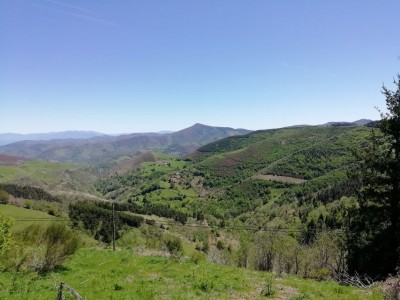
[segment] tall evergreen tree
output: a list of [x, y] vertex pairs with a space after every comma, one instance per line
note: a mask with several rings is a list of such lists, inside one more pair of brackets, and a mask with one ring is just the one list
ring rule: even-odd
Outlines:
[[394, 81], [397, 88], [394, 92], [383, 86], [382, 92], [386, 98], [387, 113], [381, 113], [381, 119], [378, 124], [378, 129], [373, 129], [368, 141], [364, 148], [358, 152], [358, 163], [351, 175], [361, 181], [362, 186], [359, 192], [359, 207], [351, 213], [348, 229], [348, 247], [349, 253], [348, 262], [349, 272], [365, 273], [375, 277], [381, 277], [397, 273], [400, 267], [400, 74]]

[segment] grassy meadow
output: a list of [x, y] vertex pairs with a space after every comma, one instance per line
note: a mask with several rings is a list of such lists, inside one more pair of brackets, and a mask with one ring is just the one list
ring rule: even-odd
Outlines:
[[61, 219], [41, 211], [19, 207], [11, 205], [6, 205], [2, 204], [0, 207], [0, 214], [13, 218], [14, 220], [13, 230], [18, 231], [32, 224], [40, 224], [44, 226], [48, 225], [55, 220], [61, 220]]
[[62, 281], [74, 288], [84, 299], [267, 299], [263, 294], [269, 281], [273, 294], [267, 298], [275, 299], [367, 299], [383, 299], [377, 290], [369, 289], [358, 289], [351, 287], [340, 286], [332, 282], [319, 282], [312, 280], [307, 280], [292, 276], [274, 277], [269, 273], [215, 264], [201, 259], [197, 257], [176, 259], [151, 256], [140, 256], [129, 251], [121, 251], [113, 252], [109, 250], [94, 248], [80, 249], [67, 263], [54, 272], [41, 276], [34, 273], [17, 274], [4, 272], [0, 274], [0, 299], [56, 299], [58, 285]]

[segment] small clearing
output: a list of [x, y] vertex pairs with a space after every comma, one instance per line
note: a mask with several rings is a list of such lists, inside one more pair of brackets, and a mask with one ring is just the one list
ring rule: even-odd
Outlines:
[[262, 175], [264, 174], [259, 174], [253, 177], [256, 179], [267, 180], [271, 181], [287, 183], [296, 184], [300, 184], [306, 182], [307, 180], [299, 178], [283, 176], [279, 176], [270, 174]]

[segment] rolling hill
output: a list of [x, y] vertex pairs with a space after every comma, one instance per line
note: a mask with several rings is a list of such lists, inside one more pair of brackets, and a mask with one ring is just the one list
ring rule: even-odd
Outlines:
[[[123, 172], [116, 171], [100, 179], [96, 185], [97, 189], [109, 199], [134, 202], [140, 205], [144, 203], [163, 203], [192, 215], [200, 211], [220, 219], [231, 220], [237, 217], [246, 216], [244, 220], [250, 220], [261, 211], [267, 211], [271, 218], [266, 217], [264, 212], [260, 214], [261, 222], [272, 222], [275, 217], [279, 217], [280, 223], [300, 225], [309, 221], [308, 215], [318, 218], [322, 212], [311, 212], [322, 204], [321, 211], [325, 210], [325, 205], [339, 200], [344, 196], [353, 196], [358, 183], [350, 181], [346, 175], [346, 168], [354, 159], [351, 151], [363, 145], [371, 129], [364, 126], [308, 126], [256, 131], [242, 136], [233, 136], [204, 145], [181, 159], [158, 155]], [[305, 204], [310, 205], [301, 222], [299, 219], [299, 212]], [[292, 211], [294, 215], [285, 215], [285, 209]]]
[[256, 131], [243, 136], [226, 138], [221, 140], [201, 147], [195, 152], [187, 156], [196, 162], [199, 169], [208, 174], [215, 184], [232, 183], [248, 178], [256, 174], [269, 174], [299, 178], [309, 180], [323, 175], [342, 167], [348, 163], [351, 155], [350, 149], [361, 145], [370, 129], [360, 126], [333, 127], [313, 126], [306, 127], [277, 129], [271, 130]]

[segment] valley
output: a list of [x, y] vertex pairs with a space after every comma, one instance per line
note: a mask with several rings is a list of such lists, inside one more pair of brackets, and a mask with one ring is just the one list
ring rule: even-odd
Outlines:
[[[279, 275], [274, 280], [274, 293], [278, 298], [307, 299], [319, 299], [305, 281], [294, 287], [291, 273], [319, 280], [335, 279], [345, 266], [339, 259], [342, 251], [338, 245], [343, 239], [342, 228], [345, 224], [346, 210], [356, 204], [355, 194], [360, 184], [348, 177], [348, 167], [355, 159], [351, 152], [363, 146], [372, 129], [362, 126], [307, 126], [250, 132], [243, 135], [229, 136], [202, 146], [191, 152], [171, 155], [167, 149], [141, 146], [123, 154], [112, 158], [108, 154], [99, 162], [67, 163], [34, 159], [14, 159], [9, 154], [0, 167], [0, 187], [10, 195], [5, 206], [0, 204], [0, 212], [16, 220], [14, 231], [16, 235], [33, 230], [37, 223], [46, 227], [56, 218], [72, 227], [83, 240], [84, 249], [93, 248], [93, 259], [104, 256], [114, 259], [138, 255], [134, 262], [143, 255], [157, 258], [172, 268], [183, 268], [190, 273], [192, 268], [215, 268], [222, 271], [222, 265], [245, 268], [234, 272], [247, 272], [247, 268], [262, 272], [244, 276], [251, 279], [252, 285], [243, 280], [237, 285], [233, 279], [221, 274], [212, 279], [203, 278], [200, 286], [190, 285], [176, 291], [152, 290], [134, 285], [135, 280], [114, 279], [114, 291], [119, 291], [121, 297], [127, 293], [144, 293], [151, 298], [157, 298], [164, 293], [170, 297], [193, 294], [194, 298], [207, 296], [212, 298], [241, 297], [241, 293], [261, 298], [263, 286], [271, 271]], [[378, 291], [371, 290], [361, 296], [349, 288], [340, 299], [375, 299], [381, 299]], [[116, 229], [118, 255], [100, 248], [111, 245], [113, 225]], [[165, 274], [162, 267], [157, 276], [169, 282], [182, 280]], [[64, 271], [57, 274], [75, 286], [81, 286]], [[210, 127], [203, 127], [203, 136], [212, 136], [207, 130], [215, 131]], [[36, 285], [44, 279], [37, 277], [31, 292], [37, 290]], [[182, 145], [193, 144], [200, 140], [191, 141], [185, 138]], [[317, 258], [327, 250], [326, 261]], [[79, 250], [79, 255], [88, 256], [88, 250]], [[47, 200], [41, 196], [45, 191], [51, 194]], [[15, 145], [0, 148], [9, 152]], [[22, 295], [29, 291], [22, 289], [16, 295]], [[32, 187], [24, 192], [22, 187]]]

